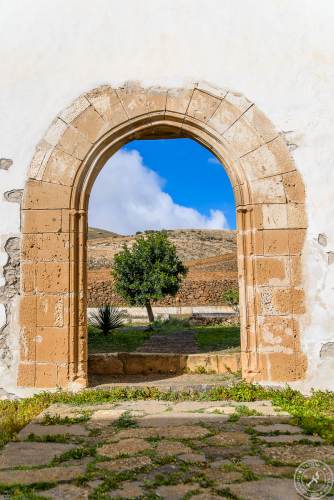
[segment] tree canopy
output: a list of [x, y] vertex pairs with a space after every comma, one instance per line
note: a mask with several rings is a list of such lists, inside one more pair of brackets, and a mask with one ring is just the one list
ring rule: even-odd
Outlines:
[[177, 255], [175, 246], [170, 242], [165, 231], [159, 231], [150, 233], [137, 239], [132, 248], [127, 248], [125, 244], [122, 251], [115, 255], [112, 273], [115, 280], [115, 290], [129, 305], [142, 306], [146, 306], [150, 322], [154, 320], [151, 305], [151, 301], [155, 301], [161, 299], [167, 295], [174, 296], [178, 291], [183, 278], [187, 274], [187, 269]]

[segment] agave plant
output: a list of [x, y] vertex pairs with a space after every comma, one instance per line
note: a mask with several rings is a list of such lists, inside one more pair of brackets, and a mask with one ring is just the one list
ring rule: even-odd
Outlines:
[[99, 329], [104, 335], [108, 335], [110, 331], [119, 327], [123, 325], [126, 317], [126, 312], [115, 307], [109, 305], [105, 305], [99, 308], [96, 312], [91, 313], [89, 320], [89, 324], [94, 327]]

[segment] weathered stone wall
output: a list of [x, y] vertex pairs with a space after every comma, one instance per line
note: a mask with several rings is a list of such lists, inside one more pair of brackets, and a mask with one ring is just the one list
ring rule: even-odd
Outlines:
[[[287, 145], [306, 187], [306, 211], [308, 221], [303, 249], [302, 268], [297, 269], [294, 256], [285, 259], [291, 263], [288, 280], [299, 281], [299, 288], [305, 290], [303, 317], [298, 328], [301, 340], [301, 350], [305, 353], [308, 365], [306, 379], [295, 384], [305, 389], [313, 387], [334, 388], [334, 365], [333, 350], [327, 347], [333, 342], [334, 320], [334, 266], [333, 262], [334, 240], [333, 196], [334, 174], [334, 145], [331, 132], [334, 112], [332, 68], [334, 39], [332, 23], [334, 4], [325, 0], [321, 9], [318, 2], [293, 1], [251, 3], [240, 0], [230, 2], [194, 0], [190, 2], [182, 0], [136, 2], [132, 0], [100, 0], [98, 10], [93, 2], [60, 0], [56, 2], [11, 0], [2, 4], [0, 26], [3, 39], [2, 50], [1, 92], [0, 211], [1, 216], [0, 243], [1, 287], [6, 287], [5, 268], [8, 261], [6, 242], [20, 235], [20, 205], [11, 202], [11, 194], [25, 187], [29, 165], [36, 149], [54, 117], [79, 95], [107, 82], [114, 87], [125, 81], [136, 80], [144, 87], [189, 87], [194, 81], [207, 80], [222, 88], [237, 89], [257, 104], [276, 126]], [[6, 348], [0, 363], [0, 379], [7, 377], [6, 385], [16, 385], [15, 340], [20, 336], [20, 328], [14, 313], [17, 308], [13, 306], [10, 313], [6, 296], [1, 299], [0, 322], [2, 345], [11, 345], [11, 352]], [[294, 350], [294, 322], [286, 322], [284, 314], [279, 318], [263, 325], [264, 350], [276, 348], [276, 367], [283, 366], [281, 348], [275, 341], [278, 325], [286, 324], [283, 338], [287, 349]], [[271, 224], [274, 233], [291, 214], [279, 209], [269, 211], [264, 196], [264, 224]], [[263, 287], [263, 304], [269, 317], [275, 309], [275, 300], [284, 291]], [[275, 167], [273, 151], [268, 148], [263, 156], [259, 156], [258, 169], [266, 178], [268, 166]], [[278, 238], [276, 248], [269, 244], [269, 237], [261, 243], [264, 253], [270, 250], [279, 253], [286, 243], [285, 238]], [[82, 138], [81, 149], [75, 148], [70, 153], [80, 154], [88, 141], [73, 127], [67, 132]], [[55, 145], [61, 133], [51, 129], [44, 144]], [[263, 194], [273, 197], [281, 174], [276, 179]], [[69, 190], [62, 184], [52, 199], [60, 199]], [[51, 150], [40, 149], [36, 152], [46, 161]], [[284, 306], [295, 303], [295, 295], [283, 298]], [[248, 173], [254, 188], [253, 171], [251, 164]], [[277, 206], [283, 202], [276, 189]], [[93, 36], [87, 36], [87, 19]], [[243, 136], [236, 127], [235, 140]], [[266, 270], [258, 269], [266, 281]], [[9, 300], [12, 306], [17, 299], [16, 295]], [[250, 151], [256, 147], [249, 142]], [[240, 163], [246, 161], [243, 153]]]
[[[238, 284], [237, 280], [214, 280], [210, 281], [206, 280], [200, 281], [185, 280], [178, 293], [175, 297], [166, 297], [162, 300], [155, 303], [155, 305], [168, 306], [206, 305], [219, 305], [224, 304], [222, 296], [225, 291], [231, 288], [238, 288]], [[98, 307], [106, 304], [117, 305], [125, 305], [124, 301], [114, 292], [112, 281], [102, 281], [88, 284], [88, 307]]]
[[194, 373], [216, 373], [214, 374], [235, 373], [241, 369], [241, 356], [239, 352], [233, 353], [216, 354], [212, 353], [196, 354], [152, 353], [104, 353], [90, 354], [88, 362], [89, 371], [90, 375], [140, 375]]

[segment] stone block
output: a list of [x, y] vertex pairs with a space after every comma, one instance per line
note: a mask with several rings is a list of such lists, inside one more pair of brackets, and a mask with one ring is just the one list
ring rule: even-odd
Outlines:
[[132, 374], [168, 373], [179, 373], [182, 369], [181, 364], [184, 356], [179, 354], [158, 354], [136, 353], [119, 353], [119, 358], [122, 362], [124, 367], [124, 373], [131, 375]]
[[[105, 85], [92, 90], [85, 95], [88, 100], [94, 107], [98, 114], [102, 117], [108, 122], [112, 121], [112, 109], [116, 106], [121, 105], [119, 98], [115, 90], [109, 86]], [[126, 121], [127, 117], [123, 109], [124, 116]]]
[[72, 122], [73, 127], [74, 127], [82, 134], [87, 137], [89, 142], [94, 143], [102, 137], [107, 131], [109, 127], [106, 121], [102, 119], [93, 106], [90, 106], [79, 116]]
[[243, 116], [249, 123], [258, 133], [262, 138], [264, 142], [272, 141], [274, 139], [278, 136], [278, 131], [274, 127], [271, 121], [255, 106], [251, 106], [244, 114]]
[[36, 285], [36, 272], [35, 265], [36, 264], [32, 263], [21, 262], [20, 267], [21, 265], [21, 290], [25, 293], [30, 293], [35, 291]]
[[37, 296], [37, 326], [48, 327], [61, 327], [68, 323], [68, 307], [65, 308], [65, 302], [66, 298], [62, 295], [44, 295], [42, 296]]
[[72, 126], [69, 126], [64, 133], [60, 139], [57, 145], [58, 149], [63, 151], [72, 157], [79, 160], [83, 160], [88, 152], [91, 148], [92, 144], [85, 135], [81, 134], [78, 129]]
[[19, 365], [18, 370], [18, 374], [17, 383], [18, 387], [34, 387], [35, 385], [36, 367], [35, 363], [27, 363], [21, 362]]
[[127, 85], [122, 88], [116, 89], [116, 92], [125, 110], [128, 117], [133, 118], [148, 113], [148, 109], [146, 99], [146, 95], [147, 91], [144, 89], [135, 85]]
[[263, 229], [286, 229], [288, 221], [287, 208], [286, 204], [265, 204], [262, 206], [263, 216]]
[[45, 166], [55, 146], [50, 145], [46, 140], [42, 140], [37, 146], [32, 160], [29, 167], [29, 171], [28, 175], [30, 179], [36, 179], [40, 180], [44, 171]]
[[36, 326], [22, 326], [20, 333], [20, 361], [23, 362], [27, 361], [28, 362], [35, 361], [35, 348]]
[[61, 210], [22, 210], [21, 214], [22, 220], [21, 218], [22, 233], [56, 233], [61, 231], [61, 227], [62, 223], [61, 218]]
[[187, 356], [186, 367], [187, 371], [195, 373], [199, 370], [203, 369], [209, 373], [218, 373], [218, 363], [216, 354], [211, 355], [207, 354], [192, 354]]
[[244, 169], [249, 180], [253, 180], [268, 177], [286, 172], [294, 171], [295, 169], [293, 161], [285, 144], [280, 136], [272, 141], [262, 146], [254, 151], [249, 152], [243, 159]]
[[42, 234], [25, 234], [22, 239], [21, 248], [21, 253], [22, 259], [27, 261], [32, 260], [39, 261], [68, 261], [70, 257], [70, 235], [67, 233], [44, 233]]
[[223, 135], [224, 139], [231, 145], [234, 151], [238, 158], [242, 157], [251, 151], [255, 150], [261, 146], [263, 141], [256, 131], [256, 130], [251, 127], [246, 120], [241, 117], [235, 123], [231, 125]]
[[68, 361], [68, 330], [66, 327], [62, 328], [50, 327], [37, 327], [36, 336], [36, 360], [39, 362], [63, 363]]
[[217, 359], [218, 369], [217, 373], [220, 374], [231, 372], [234, 373], [240, 370], [241, 368], [241, 358], [240, 353], [235, 353], [231, 354], [217, 354]]
[[25, 192], [23, 204], [23, 209], [45, 209], [70, 208], [71, 187], [46, 182], [31, 180], [27, 182]]
[[258, 316], [258, 345], [259, 351], [264, 352], [274, 351], [281, 352], [287, 352], [291, 353], [295, 351], [299, 341], [299, 334], [297, 322], [292, 317], [280, 316]]
[[269, 177], [262, 179], [252, 181], [252, 197], [255, 203], [260, 203], [286, 203], [286, 197], [283, 184], [282, 177], [280, 174], [275, 176]]
[[295, 170], [295, 171], [290, 172], [283, 175], [283, 182], [286, 195], [288, 202], [297, 203], [304, 203], [305, 199], [305, 189], [303, 181], [301, 176], [299, 172]]
[[290, 254], [301, 254], [303, 250], [306, 234], [306, 229], [289, 229], [289, 244]]
[[100, 353], [96, 354], [89, 354], [88, 361], [88, 366], [90, 374], [103, 375], [120, 375], [124, 374], [124, 369], [122, 360], [118, 358], [118, 353]]
[[[68, 388], [69, 381], [70, 383], [71, 381], [71, 377], [73, 374], [73, 364], [62, 363], [57, 365], [57, 387], [64, 388]], [[85, 383], [80, 382], [76, 380], [77, 387], [84, 388], [86, 387], [87, 375], [87, 367], [84, 372], [85, 374]], [[82, 366], [83, 362], [79, 363], [79, 371]]]
[[260, 353], [259, 356], [259, 363], [263, 370], [263, 375], [262, 380], [266, 380], [274, 382], [291, 382], [303, 379], [305, 376], [307, 365], [307, 361], [305, 355], [299, 352], [295, 353], [271, 352], [266, 354]]
[[[39, 359], [36, 358], [37, 361], [36, 366], [36, 371], [35, 384], [34, 384], [36, 388], [57, 388], [58, 384], [57, 365], [52, 363], [38, 363]], [[52, 349], [53, 346], [49, 346], [48, 349]]]
[[186, 113], [193, 93], [193, 89], [181, 89], [178, 88], [174, 89], [169, 89], [167, 94], [166, 107], [166, 112], [170, 111], [176, 113], [184, 114]]
[[43, 181], [50, 183], [58, 184], [66, 186], [72, 186], [73, 183], [78, 170], [81, 163], [81, 161], [63, 151], [59, 149], [55, 148], [52, 153], [47, 163], [42, 177]]
[[305, 311], [304, 299], [305, 297], [304, 290], [296, 288], [287, 288], [283, 289], [279, 289], [275, 290], [272, 297], [274, 309], [279, 313], [286, 314], [292, 312], [295, 314], [303, 314]]
[[20, 322], [21, 326], [32, 326], [36, 325], [36, 320], [37, 304], [35, 295], [22, 295], [20, 302], [20, 307], [19, 314]]
[[45, 141], [52, 145], [52, 146], [56, 146], [62, 136], [66, 130], [68, 126], [64, 121], [58, 118], [56, 118], [52, 123], [44, 136]]
[[210, 119], [209, 118], [208, 124], [216, 130], [219, 134], [223, 134], [231, 125], [237, 121], [245, 110], [252, 106], [252, 103], [235, 94], [228, 92], [224, 99], [221, 102], [219, 106]]
[[57, 292], [62, 293], [69, 291], [69, 267], [67, 262], [40, 262], [36, 264], [36, 284], [38, 292], [57, 293]]
[[289, 268], [289, 261], [288, 257], [259, 257], [254, 258], [255, 268], [255, 273], [256, 281], [257, 285], [276, 286], [280, 286], [289, 285], [290, 281]]
[[218, 98], [201, 91], [195, 88], [187, 111], [187, 115], [199, 120], [203, 122], [207, 122], [211, 117], [218, 107], [221, 101], [222, 100]]
[[287, 206], [287, 219], [288, 227], [290, 228], [294, 228], [298, 229], [302, 228], [307, 228], [307, 218], [306, 214], [305, 205], [303, 204], [289, 203]]
[[151, 112], [165, 111], [166, 108], [167, 92], [165, 89], [157, 87], [151, 87], [147, 92], [146, 99], [148, 111]]
[[291, 284], [293, 287], [297, 287], [302, 285], [302, 260], [300, 256], [299, 255], [295, 256], [291, 255], [289, 259], [290, 261], [290, 274]]
[[263, 253], [266, 255], [289, 255], [290, 251], [289, 244], [289, 230], [285, 229], [281, 229], [277, 230], [268, 229], [263, 231]]
[[80, 97], [76, 99], [65, 109], [58, 115], [62, 120], [69, 124], [74, 120], [85, 110], [91, 105], [85, 96], [80, 96]]

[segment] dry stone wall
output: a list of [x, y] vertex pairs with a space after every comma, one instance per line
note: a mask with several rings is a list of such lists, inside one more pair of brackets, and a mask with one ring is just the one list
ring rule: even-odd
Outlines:
[[[238, 284], [237, 280], [229, 279], [224, 280], [211, 280], [195, 281], [187, 280], [183, 283], [178, 293], [175, 297], [168, 296], [161, 300], [155, 303], [155, 305], [164, 306], [181, 306], [204, 305], [223, 305], [224, 303], [222, 296], [225, 291], [231, 288], [237, 288]], [[107, 304], [119, 306], [126, 305], [122, 299], [114, 292], [113, 283], [111, 280], [88, 284], [88, 307], [98, 307]]]

